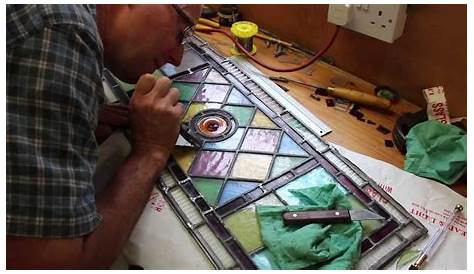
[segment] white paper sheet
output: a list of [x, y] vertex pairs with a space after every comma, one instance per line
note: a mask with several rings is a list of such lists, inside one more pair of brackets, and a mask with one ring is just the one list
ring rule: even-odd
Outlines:
[[[396, 200], [409, 212], [419, 220], [428, 230], [429, 236], [433, 235], [440, 226], [443, 226], [449, 215], [457, 204], [461, 204], [465, 209], [462, 213], [463, 217], [452, 226], [445, 239], [432, 258], [428, 259], [423, 269], [467, 269], [467, 218], [467, 202], [466, 198], [453, 191], [445, 185], [429, 179], [422, 178], [398, 168], [390, 164], [349, 150], [333, 144], [339, 151], [342, 155], [350, 160], [375, 181], [389, 194]], [[422, 249], [427, 241], [428, 237], [415, 243], [411, 249]], [[396, 269], [396, 260], [387, 267], [387, 269]], [[408, 265], [403, 268], [407, 269]]]

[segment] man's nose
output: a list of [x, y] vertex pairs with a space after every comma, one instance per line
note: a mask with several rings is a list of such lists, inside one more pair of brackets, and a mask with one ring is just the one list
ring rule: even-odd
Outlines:
[[182, 45], [180, 45], [180, 46], [172, 50], [169, 55], [170, 63], [176, 66], [178, 66], [181, 62], [183, 55], [184, 49]]

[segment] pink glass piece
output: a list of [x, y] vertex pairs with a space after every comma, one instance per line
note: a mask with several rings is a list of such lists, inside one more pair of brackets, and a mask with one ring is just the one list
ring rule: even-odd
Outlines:
[[194, 162], [191, 168], [190, 174], [194, 176], [214, 176], [223, 177], [226, 175], [231, 163], [235, 153], [228, 152], [216, 151], [202, 151], [198, 156]]
[[257, 151], [264, 152], [268, 152], [272, 153], [275, 149], [278, 142], [279, 134], [278, 130], [254, 129], [249, 129], [247, 133], [241, 148], [243, 150]]

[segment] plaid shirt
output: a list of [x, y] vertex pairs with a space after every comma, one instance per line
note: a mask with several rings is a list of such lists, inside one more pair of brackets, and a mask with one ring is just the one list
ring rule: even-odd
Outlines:
[[90, 233], [102, 220], [95, 207], [95, 192], [92, 180], [98, 154], [98, 148], [94, 135], [99, 107], [104, 101], [102, 82], [102, 55], [103, 49], [95, 20], [95, 7], [83, 5], [10, 5], [7, 8], [6, 26], [7, 70], [7, 123], [6, 127], [7, 213], [7, 235], [55, 238], [76, 237]]

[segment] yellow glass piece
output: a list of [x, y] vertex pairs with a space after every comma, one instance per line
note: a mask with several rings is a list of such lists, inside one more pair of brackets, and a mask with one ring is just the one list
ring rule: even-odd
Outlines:
[[251, 124], [251, 126], [255, 127], [270, 128], [278, 128], [278, 126], [274, 123], [264, 114], [260, 111], [257, 111]]
[[258, 222], [254, 207], [250, 208], [246, 208], [230, 216], [224, 220], [225, 225], [237, 239], [245, 250], [249, 253], [263, 246]]
[[247, 21], [238, 21], [240, 22], [233, 23], [231, 28], [231, 32], [235, 35], [240, 38], [249, 38], [257, 34], [258, 32], [258, 26], [254, 23]]
[[232, 175], [233, 178], [249, 179], [264, 180], [266, 177], [272, 158], [272, 156], [268, 155], [255, 154], [245, 153], [240, 153], [237, 157], [236, 161], [233, 168]]
[[199, 112], [207, 108], [205, 104], [195, 103], [191, 103], [183, 119], [183, 122], [188, 122]]
[[198, 150], [198, 149], [190, 147], [176, 147], [173, 152], [172, 154], [174, 157], [176, 161], [183, 171], [187, 174], [188, 170], [192, 163], [195, 157]]
[[220, 108], [221, 104], [217, 103], [191, 103], [186, 113], [186, 114], [182, 120], [182, 122], [188, 122], [199, 112], [206, 109], [216, 109]]

